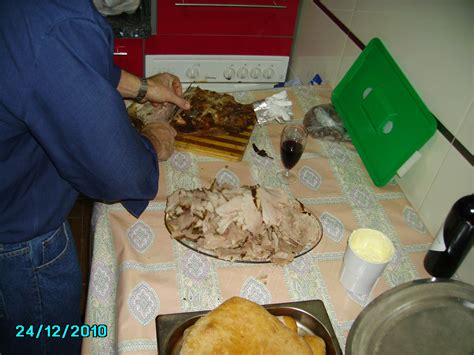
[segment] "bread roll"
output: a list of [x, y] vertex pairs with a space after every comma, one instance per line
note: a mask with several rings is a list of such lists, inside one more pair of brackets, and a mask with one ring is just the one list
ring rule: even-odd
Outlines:
[[232, 297], [215, 309], [199, 319], [196, 323], [185, 331], [180, 355], [227, 354], [227, 355], [242, 354], [248, 355], [259, 354], [285, 355], [289, 354], [312, 355], [312, 351], [309, 345], [299, 336], [261, 306], [255, 303], [239, 297]]
[[298, 330], [297, 323], [295, 319], [289, 316], [277, 316], [278, 319], [290, 329], [295, 332], [299, 331]]
[[321, 337], [317, 336], [312, 336], [305, 335], [303, 338], [311, 348], [313, 355], [325, 355], [326, 353], [326, 346], [324, 341]]

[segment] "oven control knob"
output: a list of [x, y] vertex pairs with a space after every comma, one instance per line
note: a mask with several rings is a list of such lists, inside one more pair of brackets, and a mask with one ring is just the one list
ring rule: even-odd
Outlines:
[[263, 77], [266, 79], [270, 79], [272, 78], [274, 74], [274, 70], [272, 68], [268, 68], [263, 71]]
[[233, 68], [229, 67], [230, 68], [225, 69], [223, 75], [225, 79], [230, 80], [234, 77], [235, 73], [235, 70]]
[[259, 68], [253, 68], [250, 72], [250, 74], [251, 78], [256, 79], [258, 79], [260, 77], [261, 73], [261, 69]]
[[242, 68], [239, 68], [237, 72], [237, 76], [239, 79], [243, 79], [247, 77], [248, 73], [248, 69], [244, 67], [240, 67]]
[[196, 67], [192, 67], [187, 69], [186, 74], [189, 79], [197, 79], [199, 76], [199, 71]]

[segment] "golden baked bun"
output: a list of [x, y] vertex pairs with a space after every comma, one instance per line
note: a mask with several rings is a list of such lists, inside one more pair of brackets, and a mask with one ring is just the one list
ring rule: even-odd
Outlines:
[[312, 355], [312, 351], [309, 345], [299, 336], [261, 306], [248, 300], [238, 297], [232, 297], [218, 307], [201, 318], [192, 326], [185, 331], [180, 355], [226, 354], [231, 355], [241, 354], [246, 355], [263, 354], [280, 355], [286, 354]]
[[278, 319], [290, 329], [295, 332], [297, 332], [298, 328], [297, 327], [297, 323], [295, 319], [289, 316], [277, 316]]
[[317, 336], [313, 336], [305, 335], [303, 338], [311, 348], [313, 355], [325, 355], [326, 353], [326, 346], [324, 341], [321, 337]]

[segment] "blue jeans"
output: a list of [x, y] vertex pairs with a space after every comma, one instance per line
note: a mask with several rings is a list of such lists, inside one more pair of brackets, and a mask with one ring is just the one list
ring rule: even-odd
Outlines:
[[[38, 327], [57, 325], [62, 329], [67, 324], [81, 324], [80, 311], [81, 281], [81, 273], [76, 253], [74, 241], [68, 224], [66, 221], [62, 226], [55, 230], [25, 242], [12, 244], [0, 244], [0, 355], [21, 354], [62, 354], [75, 355], [80, 353], [81, 339], [68, 337], [63, 338], [52, 338], [52, 332], [41, 331], [36, 339]], [[17, 325], [24, 325], [23, 337], [19, 337]], [[33, 331], [29, 334], [25, 334], [28, 329]]]

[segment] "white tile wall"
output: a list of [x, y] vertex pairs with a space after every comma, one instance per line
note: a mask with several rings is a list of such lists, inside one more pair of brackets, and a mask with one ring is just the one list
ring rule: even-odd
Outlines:
[[[474, 153], [474, 0], [321, 0], [329, 9], [365, 43], [375, 36], [381, 38], [387, 48], [431, 111], [470, 152]], [[416, 208], [431, 234], [436, 234], [453, 203], [461, 196], [474, 192], [474, 169], [460, 153], [439, 132], [421, 149], [422, 157], [412, 169], [398, 181], [410, 202]], [[345, 35], [311, 0], [302, 0], [303, 4], [290, 66], [293, 78], [297, 77], [308, 82], [316, 72], [335, 87], [361, 52]], [[459, 278], [474, 285], [474, 253], [472, 250], [458, 271]]]
[[[456, 135], [460, 142], [474, 155], [474, 102], [471, 102], [471, 104], [462, 123], [460, 128]], [[474, 68], [474, 63], [473, 66]]]
[[339, 83], [355, 61], [362, 51], [357, 45], [356, 46], [352, 40], [348, 40], [344, 48], [343, 57], [340, 63], [336, 79], [334, 83], [334, 87]]
[[456, 150], [453, 146], [450, 146], [448, 153], [435, 177], [433, 182], [419, 210], [419, 213], [429, 231], [433, 236], [437, 233], [454, 202], [462, 196], [470, 194], [474, 192], [474, 169]]
[[[293, 79], [298, 78], [307, 83], [313, 78], [315, 74], [320, 74], [324, 81], [334, 82], [338, 74], [340, 63], [343, 57], [344, 46], [348, 40], [344, 33], [322, 12], [313, 4], [311, 0], [302, 0], [299, 18], [296, 31], [296, 38], [300, 38], [304, 40], [295, 41], [290, 62], [289, 79]], [[338, 18], [343, 19], [349, 22], [352, 15], [351, 11], [336, 11]], [[322, 42], [321, 38], [327, 39]]]
[[467, 254], [463, 262], [459, 267], [454, 276], [454, 278], [458, 279], [463, 281], [474, 285], [474, 272], [473, 274], [474, 266], [474, 248], [471, 248], [470, 252]]
[[326, 7], [332, 11], [337, 10], [345, 10], [354, 11], [357, 3], [357, 0], [323, 0], [325, 1], [321, 1]]
[[403, 176], [397, 180], [413, 207], [418, 210], [420, 209], [427, 194], [432, 186], [434, 179], [441, 169], [442, 164], [446, 157], [450, 148], [450, 143], [441, 133], [436, 132], [434, 136], [425, 144], [420, 151], [422, 155], [419, 161]]

